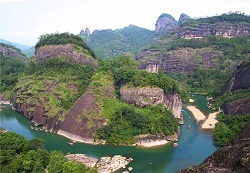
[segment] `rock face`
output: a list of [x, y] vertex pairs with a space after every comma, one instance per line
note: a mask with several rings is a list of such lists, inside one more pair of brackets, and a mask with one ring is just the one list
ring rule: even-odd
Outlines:
[[90, 64], [95, 67], [97, 67], [97, 63], [95, 59], [89, 54], [84, 52], [85, 51], [78, 50], [82, 48], [77, 48], [75, 45], [71, 44], [68, 44], [64, 45], [48, 45], [40, 47], [38, 49], [35, 56], [35, 61], [37, 62], [41, 61], [45, 59], [57, 57], [63, 57], [67, 58], [71, 61], [75, 60], [76, 61], [83, 65]]
[[1, 43], [0, 44], [0, 55], [6, 56], [9, 57], [13, 57], [18, 58], [23, 60], [27, 60], [27, 57], [21, 52], [22, 51], [18, 49], [13, 46], [8, 45]]
[[177, 23], [177, 22], [171, 15], [167, 14], [163, 13], [165, 14], [160, 15], [157, 21], [156, 22], [155, 27], [155, 31], [158, 32], [164, 32], [168, 30], [172, 27], [178, 24]]
[[[250, 62], [246, 63], [242, 63], [237, 69], [232, 76], [226, 83], [224, 87], [222, 89], [222, 93], [224, 94], [229, 92], [233, 92], [239, 90], [249, 90], [250, 88]], [[248, 98], [243, 98], [229, 102], [223, 103], [222, 107], [221, 108], [225, 114], [230, 115], [241, 115], [250, 114], [250, 97], [246, 97]]]
[[236, 100], [235, 101], [227, 103], [224, 103], [221, 108], [225, 114], [230, 115], [242, 115], [249, 114], [250, 112], [250, 98], [246, 98], [242, 99]]
[[162, 103], [165, 105], [168, 110], [172, 110], [174, 115], [176, 118], [180, 118], [181, 116], [182, 103], [180, 98], [178, 94], [176, 94], [164, 93], [163, 89], [156, 87], [129, 87], [125, 86], [120, 89], [121, 100], [127, 103], [132, 104], [139, 107], [144, 107], [152, 105], [156, 105]]
[[219, 149], [213, 154], [206, 159], [201, 165], [192, 167], [181, 171], [178, 173], [233, 173], [243, 173], [250, 172], [250, 161], [249, 163], [250, 157], [250, 145], [249, 147], [250, 141], [250, 124], [248, 124], [234, 139], [228, 146], [222, 147]]
[[201, 38], [207, 36], [213, 35], [225, 37], [229, 38], [236, 37], [249, 36], [250, 32], [250, 24], [248, 23], [243, 23], [233, 24], [226, 22], [222, 22], [218, 24], [203, 23], [196, 26], [197, 25], [191, 26], [185, 25], [178, 27], [171, 28], [168, 32], [171, 35], [180, 38], [190, 39], [193, 38]]
[[164, 93], [163, 89], [154, 87], [154, 88], [147, 87], [135, 88], [129, 88], [125, 86], [120, 89], [121, 100], [127, 103], [132, 104], [139, 107], [144, 107], [152, 105], [156, 105], [160, 103], [163, 103], [164, 97]]
[[250, 89], [250, 62], [247, 63], [242, 65], [242, 67], [238, 67], [238, 68], [234, 73], [231, 78], [227, 81], [225, 85], [222, 89], [222, 93], [231, 92], [241, 89]]
[[204, 68], [206, 69], [215, 67], [217, 62], [218, 62], [223, 55], [223, 53], [219, 51], [208, 48], [195, 49], [187, 48], [179, 48], [181, 49], [169, 51], [167, 52], [155, 49], [154, 50], [146, 49], [140, 52], [139, 56], [136, 58], [140, 65], [141, 70], [142, 69], [147, 69], [147, 71], [155, 71], [153, 67], [157, 67], [157, 69], [161, 69], [165, 72], [163, 73], [178, 72], [183, 72], [187, 74], [191, 73], [192, 72], [199, 67], [200, 68]]

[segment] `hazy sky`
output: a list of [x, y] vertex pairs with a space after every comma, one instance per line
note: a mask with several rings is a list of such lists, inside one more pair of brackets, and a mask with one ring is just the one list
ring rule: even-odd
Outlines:
[[78, 34], [81, 29], [89, 28], [91, 32], [97, 29], [119, 29], [131, 24], [152, 30], [154, 30], [156, 20], [163, 13], [171, 14], [177, 21], [181, 13], [185, 13], [191, 17], [194, 18], [218, 15], [224, 13], [239, 11], [250, 15], [250, 0], [0, 0], [1, 13], [0, 14], [0, 38], [10, 41], [28, 45], [35, 45], [39, 36], [46, 33], [63, 32], [68, 32]]

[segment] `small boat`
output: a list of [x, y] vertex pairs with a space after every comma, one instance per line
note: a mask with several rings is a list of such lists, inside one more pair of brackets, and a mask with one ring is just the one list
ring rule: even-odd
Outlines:
[[178, 147], [178, 143], [173, 143], [173, 147]]
[[68, 144], [73, 145], [74, 144], [73, 141], [70, 140], [68, 143]]
[[72, 145], [77, 142], [73, 140], [70, 140], [68, 143], [68, 144]]

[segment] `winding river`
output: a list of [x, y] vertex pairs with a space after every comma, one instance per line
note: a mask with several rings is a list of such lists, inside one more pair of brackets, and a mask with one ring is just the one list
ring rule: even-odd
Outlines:
[[[61, 136], [51, 133], [47, 133], [43, 131], [31, 129], [30, 127], [35, 125], [19, 113], [11, 109], [7, 106], [3, 106], [0, 114], [1, 122], [1, 127], [8, 129], [24, 136], [28, 139], [35, 138], [41, 138], [45, 140], [45, 148], [48, 150], [61, 150], [65, 153], [83, 153], [97, 157], [118, 155], [119, 154], [127, 157], [131, 157], [134, 159], [128, 166], [133, 167], [132, 173], [172, 173], [184, 168], [194, 165], [200, 164], [203, 160], [214, 152], [217, 148], [213, 145], [212, 134], [209, 132], [201, 130], [201, 129], [190, 112], [184, 106], [182, 111], [185, 124], [181, 126], [181, 134], [178, 142], [179, 146], [174, 148], [170, 145], [151, 149], [147, 149], [135, 147], [123, 146], [96, 146], [79, 143], [72, 145], [67, 144], [69, 140]], [[207, 102], [204, 96], [194, 95], [193, 98], [196, 102], [188, 103], [197, 106], [205, 115], [213, 111], [207, 107]], [[120, 170], [121, 173], [124, 170]]]

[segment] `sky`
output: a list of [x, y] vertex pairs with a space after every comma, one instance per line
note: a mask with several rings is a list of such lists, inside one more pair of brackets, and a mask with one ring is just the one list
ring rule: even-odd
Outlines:
[[172, 15], [177, 21], [182, 12], [193, 18], [197, 18], [218, 15], [225, 13], [238, 11], [250, 15], [250, 0], [0, 0], [0, 38], [6, 40], [26, 45], [32, 46], [36, 44], [40, 35], [48, 33], [63, 32], [67, 32], [77, 34], [84, 28], [88, 27], [92, 33], [94, 30], [109, 29], [120, 29], [130, 25], [131, 24], [147, 29], [154, 30], [156, 21], [163, 12]]

